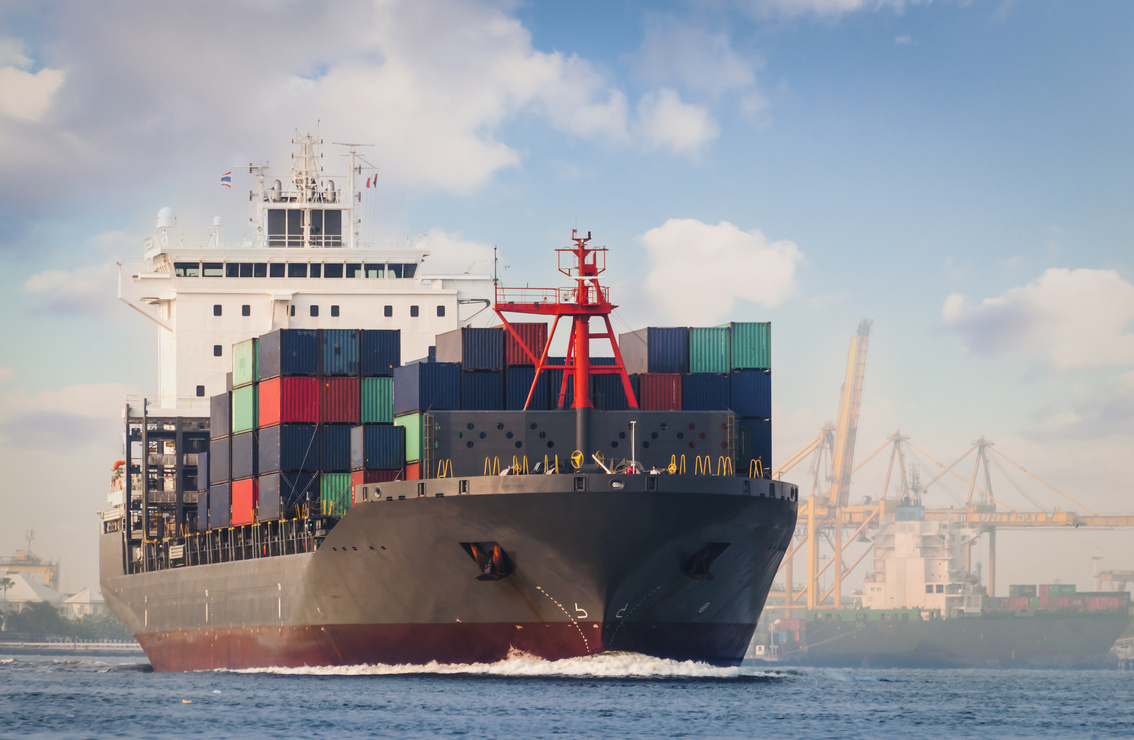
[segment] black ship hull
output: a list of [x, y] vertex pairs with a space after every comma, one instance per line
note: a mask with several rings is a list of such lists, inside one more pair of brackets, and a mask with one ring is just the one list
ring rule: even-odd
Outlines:
[[157, 671], [274, 666], [494, 662], [518, 651], [551, 660], [615, 650], [732, 666], [741, 662], [796, 522], [795, 487], [782, 482], [722, 476], [650, 475], [532, 475], [382, 483], [380, 499], [359, 503], [328, 532], [313, 552], [259, 557], [125, 574], [121, 532], [102, 535], [102, 590], [109, 605], [131, 628]]

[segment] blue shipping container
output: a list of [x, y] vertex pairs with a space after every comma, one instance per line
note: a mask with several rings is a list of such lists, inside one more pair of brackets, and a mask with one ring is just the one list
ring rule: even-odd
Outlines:
[[771, 419], [771, 387], [770, 372], [761, 370], [738, 370], [730, 373], [731, 408], [738, 417]]
[[197, 466], [199, 489], [207, 489], [211, 482], [209, 475], [209, 456], [207, 451], [198, 453], [198, 462]]
[[351, 428], [349, 449], [351, 468], [355, 470], [385, 470], [402, 468], [405, 464], [406, 449], [405, 440], [405, 427], [388, 425], [364, 425]]
[[708, 411], [729, 410], [731, 406], [730, 376], [724, 374], [692, 373], [682, 376], [682, 404], [684, 410], [695, 411]]
[[313, 329], [280, 329], [260, 337], [257, 343], [258, 359], [258, 381], [280, 376], [313, 376], [318, 375], [320, 360], [318, 331]]
[[504, 373], [487, 371], [461, 372], [461, 409], [466, 410], [502, 410], [504, 406]]
[[232, 480], [239, 480], [254, 477], [258, 474], [258, 432], [254, 430], [249, 432], [238, 434], [232, 436], [231, 456], [231, 472]]
[[[535, 376], [535, 368], [530, 366], [509, 366], [505, 372], [505, 406], [507, 410], [523, 410]], [[529, 406], [529, 410], [550, 410], [551, 399], [552, 375], [551, 371], [545, 371], [541, 374]]]
[[210, 398], [210, 437], [214, 439], [229, 436], [231, 429], [231, 392], [225, 392]]
[[203, 531], [208, 529], [208, 507], [209, 493], [208, 488], [198, 491], [197, 508], [197, 520], [196, 531]]
[[689, 329], [685, 327], [667, 328], [649, 327], [637, 331], [620, 335], [619, 346], [627, 372], [631, 374], [652, 373], [689, 373]]
[[229, 482], [210, 486], [208, 525], [210, 529], [214, 528], [231, 526], [231, 487]]
[[309, 473], [273, 473], [259, 477], [257, 519], [262, 520], [272, 520], [280, 518], [297, 518], [301, 513], [302, 505], [319, 501], [319, 475]]
[[350, 472], [351, 466], [351, 426], [344, 424], [321, 424], [318, 430], [319, 458], [319, 471], [324, 472]]
[[591, 399], [593, 406], [597, 409], [612, 411], [629, 409], [629, 404], [626, 395], [621, 374], [604, 374], [591, 376]]
[[230, 463], [231, 458], [230, 443], [230, 438], [226, 437], [219, 439], [211, 440], [209, 454], [209, 485], [229, 482], [231, 470]]
[[280, 471], [285, 472], [318, 472], [319, 452], [316, 442], [316, 425], [308, 424], [281, 424], [261, 429], [259, 440], [259, 472], [263, 474]]
[[465, 371], [500, 371], [504, 369], [504, 331], [501, 327], [485, 328], [466, 327], [436, 336], [435, 355], [439, 362], [460, 362]]
[[[737, 448], [738, 456], [736, 473], [743, 476], [760, 473], [767, 477], [771, 475], [772, 457], [771, 422], [766, 420], [746, 419], [737, 419]], [[759, 470], [754, 471], [752, 463], [755, 459], [760, 462]]]
[[331, 329], [324, 329], [319, 331], [322, 359], [321, 374], [332, 376], [359, 376], [359, 330]]
[[401, 366], [400, 337], [400, 330], [360, 330], [359, 338], [360, 372], [363, 377], [391, 376], [395, 368]]
[[435, 363], [424, 362], [397, 368], [394, 372], [394, 416], [415, 412], [434, 410], [460, 410], [461, 366], [456, 363]]

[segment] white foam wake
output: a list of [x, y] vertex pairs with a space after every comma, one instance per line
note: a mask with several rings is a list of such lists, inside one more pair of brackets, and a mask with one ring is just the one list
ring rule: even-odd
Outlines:
[[242, 673], [267, 673], [285, 675], [349, 676], [388, 675], [469, 675], [535, 677], [669, 678], [693, 678], [730, 679], [746, 677], [780, 677], [782, 673], [746, 667], [716, 667], [701, 662], [668, 660], [635, 653], [611, 652], [590, 656], [550, 661], [515, 651], [504, 660], [494, 663], [449, 664], [434, 662], [421, 665], [368, 665], [321, 667], [278, 667], [247, 669], [236, 671]]

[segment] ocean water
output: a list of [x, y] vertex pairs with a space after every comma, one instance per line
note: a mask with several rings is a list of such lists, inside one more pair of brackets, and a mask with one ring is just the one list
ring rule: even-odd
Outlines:
[[850, 738], [1134, 738], [1134, 672], [1105, 671], [790, 669], [717, 668], [623, 653], [552, 662], [517, 656], [492, 665], [372, 666], [326, 669], [275, 669], [168, 674], [154, 674], [143, 657], [96, 657], [0, 656], [0, 737], [131, 738], [345, 738], [378, 737], [419, 738]]

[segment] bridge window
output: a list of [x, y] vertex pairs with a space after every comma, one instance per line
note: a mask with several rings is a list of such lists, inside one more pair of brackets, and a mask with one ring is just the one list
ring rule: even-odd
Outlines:
[[288, 278], [307, 278], [307, 263], [288, 263]]
[[224, 277], [224, 264], [219, 262], [217, 263], [203, 263], [203, 277]]
[[326, 278], [342, 278], [344, 273], [344, 268], [343, 264], [334, 263], [332, 264], [323, 264], [323, 276]]
[[365, 278], [382, 278], [384, 273], [384, 264], [379, 264], [367, 263], [365, 266]]
[[174, 266], [174, 274], [178, 277], [200, 277], [200, 263], [196, 262], [177, 262]]
[[322, 267], [322, 263], [311, 263], [309, 266], [309, 276], [313, 278], [317, 278], [321, 277]]
[[267, 277], [267, 272], [268, 268], [267, 263], [253, 263], [253, 277], [258, 278], [262, 278]]
[[353, 278], [362, 277], [362, 267], [361, 263], [346, 263], [346, 278]]
[[239, 271], [240, 267], [239, 263], [227, 263], [225, 266], [225, 276], [231, 278], [235, 278], [240, 276]]
[[239, 277], [246, 278], [254, 277], [254, 267], [253, 263], [239, 263]]

